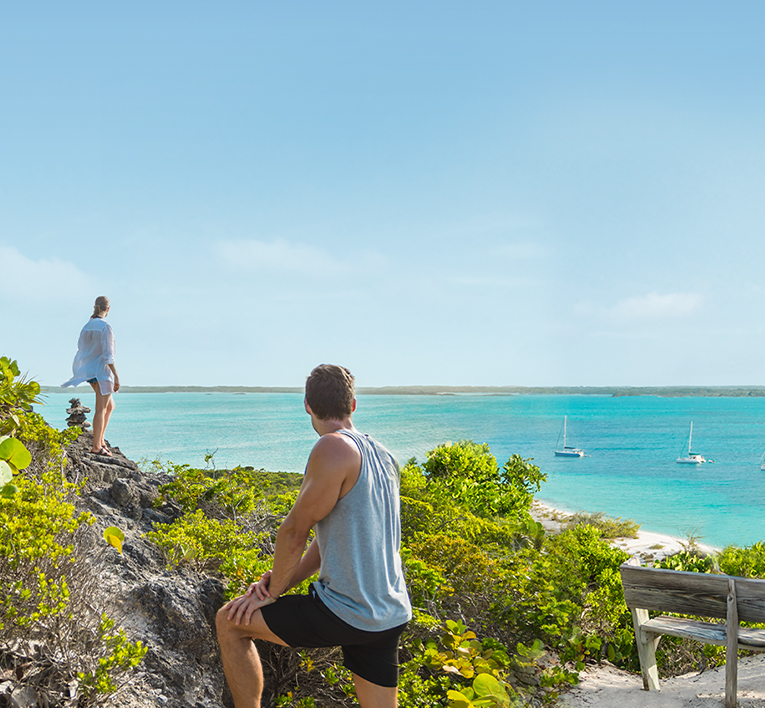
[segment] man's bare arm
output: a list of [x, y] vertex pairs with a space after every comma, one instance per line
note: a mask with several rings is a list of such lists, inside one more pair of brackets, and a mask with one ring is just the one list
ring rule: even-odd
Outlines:
[[[259, 593], [252, 585], [246, 594], [229, 602], [226, 606], [229, 610], [229, 620], [234, 619], [238, 625], [243, 618], [247, 625], [254, 610], [277, 599], [283, 592], [309, 577], [319, 569], [320, 559], [318, 544], [315, 540], [304, 554], [306, 542], [314, 525], [332, 511], [337, 502], [356, 483], [361, 465], [361, 456], [355, 444], [345, 436], [337, 434], [327, 434], [318, 441], [311, 454], [298, 498], [277, 533], [273, 569], [256, 585], [262, 589]], [[267, 583], [267, 593], [262, 591]]]
[[314, 525], [330, 513], [348, 487], [348, 482], [352, 480], [351, 487], [357, 480], [361, 464], [361, 456], [356, 444], [344, 435], [334, 433], [323, 436], [316, 444], [309, 459], [304, 480], [297, 499], [290, 512], [280, 527], [277, 537], [272, 575], [269, 584], [269, 592], [274, 599], [289, 588], [292, 578], [296, 576], [309, 534]]
[[[289, 590], [296, 586], [313, 575], [319, 570], [321, 561], [318, 543], [315, 537], [311, 542], [307, 550], [303, 555], [295, 574], [291, 579], [286, 590]], [[246, 595], [248, 596], [254, 593], [261, 601], [271, 597], [269, 588], [272, 571], [270, 570], [265, 572], [257, 583], [253, 583], [247, 591]]]

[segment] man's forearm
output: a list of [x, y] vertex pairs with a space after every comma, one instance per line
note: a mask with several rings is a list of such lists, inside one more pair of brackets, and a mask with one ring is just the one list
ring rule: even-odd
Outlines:
[[314, 537], [306, 551], [303, 555], [295, 572], [289, 583], [288, 590], [296, 586], [313, 575], [319, 570], [321, 561], [320, 556], [318, 542]]
[[274, 563], [268, 589], [273, 600], [294, 585], [293, 578], [298, 577], [298, 573], [304, 553], [306, 540], [310, 531], [303, 533], [297, 531], [294, 526], [283, 523], [278, 532], [275, 546]]

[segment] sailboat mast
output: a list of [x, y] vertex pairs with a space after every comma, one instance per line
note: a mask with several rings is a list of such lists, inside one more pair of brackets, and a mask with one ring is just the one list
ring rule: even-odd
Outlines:
[[564, 420], [563, 441], [564, 444], [563, 447], [564, 451], [566, 448], [566, 432], [567, 420], [567, 416], [564, 416]]
[[690, 426], [689, 441], [688, 454], [691, 455], [692, 443], [692, 433], [693, 425], [692, 420]]

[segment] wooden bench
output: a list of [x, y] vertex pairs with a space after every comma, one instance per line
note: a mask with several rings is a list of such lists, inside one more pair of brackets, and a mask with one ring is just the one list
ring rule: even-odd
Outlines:
[[[632, 612], [644, 690], [660, 690], [655, 653], [661, 634], [693, 639], [703, 643], [726, 646], [726, 679], [725, 708], [735, 708], [737, 697], [737, 653], [739, 648], [752, 651], [765, 651], [765, 630], [739, 627], [739, 621], [765, 623], [765, 580], [640, 567], [635, 558], [620, 566], [625, 602]], [[649, 618], [649, 611], [678, 613], [725, 620], [725, 624], [665, 616]]]

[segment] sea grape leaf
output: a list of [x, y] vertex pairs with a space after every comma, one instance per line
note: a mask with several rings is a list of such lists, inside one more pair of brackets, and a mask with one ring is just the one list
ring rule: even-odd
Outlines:
[[449, 708], [469, 708], [473, 705], [470, 700], [461, 692], [453, 690], [448, 690], [447, 697], [449, 700]]
[[[18, 416], [12, 413], [0, 427], [0, 434], [7, 438], [4, 434], [12, 432], [15, 428], [19, 427], [20, 423]], [[4, 438], [0, 438], [1, 441]]]
[[477, 676], [473, 682], [473, 688], [477, 696], [482, 697], [490, 697], [499, 700], [504, 699], [507, 695], [505, 689], [495, 677], [489, 674], [483, 673]]
[[122, 546], [125, 539], [125, 535], [123, 531], [115, 526], [104, 529], [103, 536], [107, 543], [117, 549], [120, 554], [122, 553]]
[[4, 485], [8, 483], [13, 480], [13, 475], [11, 467], [4, 461], [0, 459], [0, 485]]
[[31, 455], [24, 445], [18, 439], [7, 437], [0, 444], [0, 459], [6, 461], [19, 470], [24, 469], [31, 463]]
[[16, 485], [9, 483], [0, 488], [0, 497], [8, 498], [12, 497], [20, 491]]

